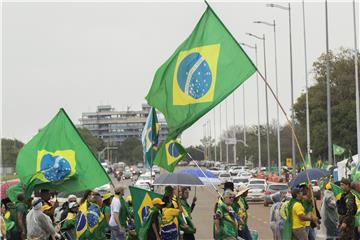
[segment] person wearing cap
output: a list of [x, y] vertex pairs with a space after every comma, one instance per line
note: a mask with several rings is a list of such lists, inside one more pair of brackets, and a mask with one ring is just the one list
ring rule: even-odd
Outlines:
[[347, 178], [343, 178], [340, 182], [340, 186], [343, 191], [341, 195], [340, 199], [338, 202], [339, 226], [340, 235], [340, 239], [352, 239], [356, 236], [354, 236], [355, 232], [354, 233], [355, 225], [355, 216], [357, 209], [357, 208], [354, 195], [350, 192], [350, 182]]
[[166, 186], [165, 190], [165, 194], [163, 198], [164, 206], [162, 209], [162, 215], [160, 227], [161, 237], [162, 240], [175, 240], [178, 238], [179, 228], [178, 216], [182, 213], [182, 209], [179, 205], [177, 201], [176, 197], [174, 194], [174, 189], [170, 186]]
[[189, 197], [189, 191], [190, 187], [182, 187], [181, 190], [181, 194], [179, 199], [181, 205], [183, 209], [183, 212], [179, 217], [180, 230], [184, 232], [183, 236], [183, 240], [191, 240], [196, 239], [194, 235], [196, 231], [196, 229], [192, 221], [192, 217], [191, 214], [195, 205], [196, 199], [196, 197], [193, 198], [193, 201], [191, 207], [188, 203], [187, 200]]
[[65, 232], [65, 236], [69, 239], [76, 239], [76, 215], [78, 211], [79, 207], [79, 204], [76, 202], [70, 202], [68, 206], [68, 212], [66, 217], [63, 222], [60, 230]]
[[159, 240], [161, 239], [160, 234], [160, 226], [161, 214], [161, 210], [165, 203], [159, 198], [154, 198], [153, 200], [152, 198], [152, 203], [153, 207], [150, 208], [149, 211], [148, 215], [145, 221], [139, 231], [139, 238], [141, 239], [154, 240]]
[[[308, 216], [313, 215], [317, 217], [318, 219], [322, 219], [315, 203], [315, 207], [314, 207], [310, 189], [313, 186], [306, 184], [308, 183], [304, 183], [302, 184], [301, 184], [300, 188], [303, 194], [303, 198], [302, 203], [304, 207], [305, 211], [305, 214]], [[317, 222], [310, 221], [306, 221], [306, 227], [308, 234], [308, 239], [311, 240], [315, 240], [316, 236], [315, 227], [319, 229], [319, 220], [315, 221]]]
[[226, 189], [222, 197], [218, 202], [214, 217], [214, 239], [219, 240], [236, 240], [238, 235], [238, 220], [237, 215], [232, 206], [234, 201], [235, 196], [234, 192], [229, 189]]
[[304, 206], [302, 205], [303, 195], [302, 191], [298, 188], [292, 188], [292, 198], [288, 204], [288, 215], [285, 224], [282, 236], [282, 240], [283, 239], [308, 240], [308, 234], [306, 230], [306, 221], [315, 221], [318, 219], [312, 215], [306, 217]]
[[239, 221], [239, 228], [238, 235], [242, 238], [246, 240], [250, 240], [252, 239], [249, 228], [247, 223], [248, 219], [248, 214], [247, 212], [249, 208], [246, 198], [248, 193], [249, 188], [247, 188], [244, 184], [240, 184], [242, 185], [239, 185], [238, 192], [235, 198], [233, 205], [234, 211], [237, 213]]
[[[75, 195], [71, 194], [67, 197], [67, 201], [62, 204], [62, 206], [57, 208], [54, 213], [54, 218], [55, 222], [61, 222], [67, 217], [69, 210], [69, 204], [73, 202], [77, 202], [77, 197]], [[60, 214], [60, 218], [59, 216]]]
[[111, 210], [111, 214], [109, 224], [110, 229], [111, 233], [111, 239], [114, 240], [124, 240], [125, 238], [125, 221], [121, 218], [124, 214], [125, 208], [125, 202], [123, 199], [124, 191], [124, 187], [120, 186], [116, 186], [114, 190], [115, 194], [111, 202], [110, 208]]
[[330, 183], [325, 184], [325, 189], [323, 195], [323, 201], [321, 206], [320, 213], [322, 221], [322, 227], [327, 238], [334, 239], [332, 238], [337, 238], [339, 234], [337, 228], [339, 220], [338, 219], [338, 215], [336, 211], [336, 200], [334, 194], [331, 190], [332, 188]]
[[105, 236], [108, 238], [106, 239], [110, 238], [111, 233], [110, 232], [109, 223], [111, 215], [111, 210], [110, 206], [113, 196], [114, 195], [110, 192], [109, 192], [102, 195], [102, 203], [101, 212], [103, 213], [104, 217], [104, 228]]
[[56, 233], [50, 217], [43, 213], [42, 208], [43, 200], [40, 198], [35, 197], [32, 201], [32, 208], [29, 212], [26, 217], [27, 229], [27, 239], [30, 240], [47, 240], [51, 235], [51, 239], [55, 240]]

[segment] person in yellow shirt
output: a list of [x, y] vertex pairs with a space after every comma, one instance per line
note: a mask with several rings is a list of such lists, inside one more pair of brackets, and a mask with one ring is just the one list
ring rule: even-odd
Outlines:
[[293, 188], [292, 191], [292, 202], [290, 206], [291, 207], [291, 211], [292, 235], [292, 239], [299, 240], [308, 240], [308, 234], [306, 230], [306, 222], [309, 221], [314, 221], [314, 223], [317, 219], [316, 217], [312, 215], [306, 216], [304, 207], [302, 204], [303, 196], [304, 198], [302, 191], [298, 188]]

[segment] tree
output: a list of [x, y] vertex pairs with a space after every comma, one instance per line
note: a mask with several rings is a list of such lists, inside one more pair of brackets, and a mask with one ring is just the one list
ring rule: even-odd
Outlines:
[[95, 156], [97, 156], [98, 152], [104, 149], [105, 145], [105, 142], [100, 138], [93, 135], [88, 129], [84, 128], [77, 128], [81, 136], [85, 142], [89, 147]]
[[130, 165], [137, 164], [135, 163], [143, 162], [143, 149], [141, 141], [137, 138], [128, 138], [118, 146], [117, 155], [117, 159]]
[[[327, 116], [326, 93], [326, 58], [328, 57], [330, 61], [330, 80], [331, 102], [332, 143], [349, 148], [353, 153], [357, 152], [356, 127], [355, 86], [354, 65], [353, 54], [352, 50], [342, 49], [336, 55], [331, 52], [328, 56], [323, 53], [313, 65], [313, 69], [315, 84], [309, 88], [309, 108], [311, 148], [313, 152], [312, 155], [316, 157], [321, 156], [326, 160], [328, 155], [327, 150]], [[306, 123], [305, 100], [305, 92], [297, 100], [294, 106], [296, 120], [299, 125], [299, 129], [298, 134], [302, 134], [302, 147], [306, 142]]]
[[186, 149], [187, 152], [191, 155], [194, 160], [204, 160], [204, 148], [201, 144], [200, 146], [191, 146], [187, 148]]
[[14, 139], [15, 140], [11, 139], [2, 138], [1, 141], [1, 147], [2, 167], [10, 167], [15, 168], [17, 155], [20, 150], [23, 146], [24, 145], [21, 141]]

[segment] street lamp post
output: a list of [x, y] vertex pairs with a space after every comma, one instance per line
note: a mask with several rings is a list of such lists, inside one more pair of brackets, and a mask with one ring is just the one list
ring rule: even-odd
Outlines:
[[360, 149], [360, 122], [359, 103], [359, 90], [358, 71], [358, 58], [357, 39], [357, 35], [356, 30], [357, 32], [357, 26], [356, 15], [355, 0], [353, 0], [353, 15], [354, 35], [354, 54], [355, 74], [355, 81], [356, 105], [356, 116], [357, 136], [357, 142], [358, 158], [358, 162], [360, 162], [360, 153], [359, 155]]
[[[294, 102], [293, 89], [293, 69], [292, 50], [292, 44], [291, 17], [291, 8], [290, 3], [288, 3], [288, 7], [285, 7], [281, 5], [275, 4], [268, 4], [265, 6], [269, 7], [273, 7], [288, 11], [289, 27], [289, 35], [290, 55], [290, 72], [291, 90], [291, 120], [293, 127], [294, 125], [294, 111], [293, 106]], [[295, 145], [294, 136], [292, 133], [292, 153], [293, 169], [295, 169], [296, 158], [295, 151]]]
[[[258, 75], [256, 72], [256, 77], [257, 95], [257, 113], [258, 127], [257, 131], [258, 135], [258, 164], [259, 170], [261, 167], [261, 143], [260, 126], [260, 116], [259, 91]], [[252, 46], [245, 43], [240, 43], [241, 45], [255, 50], [255, 59], [256, 67], [258, 64], [257, 49], [257, 45]]]
[[[274, 49], [275, 55], [274, 53], [275, 59], [274, 58], [275, 63], [275, 70], [276, 90], [276, 96], [278, 99], [278, 78], [277, 59], [277, 55], [276, 28], [276, 24], [274, 19], [272, 24], [264, 21], [254, 21], [254, 23], [267, 25], [268, 26], [273, 27], [274, 39]], [[278, 171], [279, 177], [281, 174], [281, 155], [280, 136], [279, 116], [279, 106], [277, 103], [277, 119], [276, 123], [277, 127], [277, 141], [278, 161]]]
[[[266, 119], [267, 129], [266, 133], [267, 149], [267, 161], [268, 169], [270, 172], [270, 155], [269, 136], [269, 122], [268, 103], [268, 89], [265, 83], [265, 90], [266, 108]], [[267, 78], [266, 61], [266, 53], [265, 36], [263, 33], [263, 37], [260, 37], [250, 33], [245, 33], [250, 36], [258, 39], [263, 41], [264, 59], [264, 69], [265, 79], [267, 82]]]

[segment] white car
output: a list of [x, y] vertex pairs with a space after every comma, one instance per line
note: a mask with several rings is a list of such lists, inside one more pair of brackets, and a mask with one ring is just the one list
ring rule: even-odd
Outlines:
[[248, 167], [244, 166], [234, 166], [232, 167], [231, 167], [229, 171], [232, 176], [238, 175], [238, 174], [242, 172], [246, 172], [250, 169]]
[[267, 181], [265, 179], [252, 178], [250, 179], [249, 180], [249, 184], [248, 182], [249, 186], [251, 184], [261, 184], [265, 185], [266, 188], [267, 184]]
[[136, 185], [149, 185], [150, 183], [150, 186], [153, 182], [153, 180], [150, 174], [150, 172], [146, 172], [146, 173], [139, 176], [135, 184]]
[[246, 199], [246, 200], [251, 201], [264, 201], [265, 196], [265, 192], [266, 186], [265, 184], [248, 184], [247, 186], [249, 189]]
[[237, 176], [237, 177], [249, 179], [252, 178], [252, 174], [248, 172], [244, 172], [246, 171], [242, 172], [239, 172]]
[[232, 178], [230, 174], [226, 172], [224, 173], [220, 173], [218, 176], [219, 180], [223, 183], [227, 182], [232, 181]]
[[233, 177], [232, 180], [234, 184], [234, 188], [237, 189], [240, 185], [244, 184], [246, 187], [249, 181], [249, 179], [245, 178], [237, 177]]

